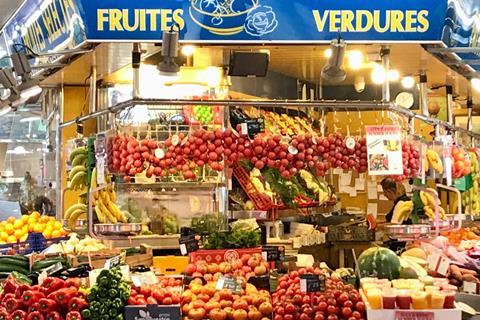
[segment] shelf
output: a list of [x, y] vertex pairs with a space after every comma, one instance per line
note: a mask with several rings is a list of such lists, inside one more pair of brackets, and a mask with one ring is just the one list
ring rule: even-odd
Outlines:
[[171, 189], [212, 189], [226, 186], [226, 183], [204, 182], [156, 182], [154, 183], [117, 183], [116, 187], [121, 190], [129, 189], [134, 191], [135, 190], [144, 191], [151, 190], [160, 191], [164, 188], [166, 192]]
[[138, 247], [143, 244], [147, 245], [151, 247], [155, 250], [179, 249], [179, 245], [178, 240], [180, 236], [179, 234], [174, 234], [170, 235], [144, 235], [129, 237], [125, 237], [125, 239], [119, 240], [103, 240], [104, 244], [110, 248], [123, 248]]

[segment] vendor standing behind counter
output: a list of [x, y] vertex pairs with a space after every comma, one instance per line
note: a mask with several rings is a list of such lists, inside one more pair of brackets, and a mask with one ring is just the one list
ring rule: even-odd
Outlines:
[[[395, 207], [400, 201], [407, 201], [412, 200], [406, 195], [406, 191], [404, 185], [396, 181], [391, 178], [384, 178], [381, 182], [382, 187], [384, 195], [389, 201], [393, 202], [393, 205], [390, 211], [386, 214], [385, 218], [387, 223], [391, 223], [392, 218]], [[394, 240], [389, 240], [387, 243], [390, 249], [396, 252], [400, 251], [404, 249], [406, 243]], [[402, 223], [404, 224], [413, 224], [410, 218]]]

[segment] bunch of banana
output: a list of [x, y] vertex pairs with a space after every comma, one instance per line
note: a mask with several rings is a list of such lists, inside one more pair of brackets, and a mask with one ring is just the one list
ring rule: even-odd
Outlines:
[[410, 216], [413, 209], [413, 201], [409, 200], [410, 201], [399, 201], [395, 206], [391, 221], [392, 224], [402, 224], [404, 220], [408, 220]]
[[76, 221], [80, 219], [86, 219], [87, 211], [87, 206], [83, 203], [78, 203], [71, 206], [66, 210], [64, 214], [64, 218], [68, 223], [68, 225], [71, 230], [75, 230]]
[[74, 190], [79, 190], [83, 189], [86, 185], [87, 170], [86, 166], [87, 160], [87, 149], [84, 147], [79, 147], [74, 149], [70, 155], [70, 160], [72, 168], [69, 174], [68, 178], [70, 182], [70, 188]]
[[[124, 213], [121, 211], [119, 209], [115, 203], [116, 199], [116, 194], [112, 186], [109, 185], [103, 189], [94, 192], [93, 197], [93, 204], [94, 208], [97, 218], [100, 223], [110, 223], [115, 224], [119, 222], [126, 223], [127, 219]], [[91, 182], [90, 186], [92, 191], [97, 187], [97, 172], [95, 167], [92, 172]], [[109, 177], [106, 178], [107, 182], [109, 182]]]
[[473, 182], [473, 186], [469, 189], [462, 193], [462, 206], [464, 209], [465, 214], [478, 215], [480, 214], [480, 198], [478, 193], [479, 191], [479, 179], [478, 177], [474, 177]]
[[[435, 219], [435, 200], [433, 196], [432, 196], [430, 192], [420, 191], [419, 194], [421, 200], [424, 206], [423, 209], [425, 213], [429, 218], [434, 219]], [[446, 216], [445, 211], [441, 206], [441, 204], [440, 200], [438, 200], [438, 204], [439, 218], [443, 220], [446, 220]], [[429, 190], [434, 193], [437, 194], [437, 192], [433, 189], [429, 188], [426, 190]]]
[[436, 151], [432, 149], [428, 149], [426, 155], [426, 159], [427, 157], [429, 167], [430, 167], [436, 171], [440, 174], [443, 174], [443, 169], [444, 171], [442, 160]]

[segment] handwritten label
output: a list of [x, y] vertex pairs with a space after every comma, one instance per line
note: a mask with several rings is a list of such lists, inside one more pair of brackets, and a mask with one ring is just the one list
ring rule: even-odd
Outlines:
[[284, 256], [284, 247], [274, 246], [263, 246], [262, 249], [262, 256], [264, 260], [268, 262], [275, 261], [282, 261]]
[[115, 267], [120, 265], [125, 264], [126, 255], [125, 251], [120, 254], [120, 255], [112, 257], [113, 258], [107, 259], [106, 260], [104, 266], [105, 269], [111, 269]]
[[231, 290], [233, 294], [239, 294], [241, 290], [242, 286], [242, 283], [238, 281], [237, 280], [236, 278], [229, 276], [221, 276], [218, 280], [216, 285], [216, 289], [218, 290], [227, 289]]
[[434, 320], [434, 314], [433, 312], [429, 312], [409, 311], [396, 311], [395, 314], [395, 320]]
[[477, 283], [464, 281], [463, 284], [463, 292], [472, 294], [476, 294], [477, 292]]
[[196, 240], [195, 235], [190, 235], [186, 236], [181, 236], [179, 239], [180, 250], [182, 255], [186, 255], [189, 253], [197, 251], [199, 248], [198, 240]]
[[302, 274], [304, 275], [300, 275], [300, 289], [302, 293], [311, 293], [316, 292], [325, 291], [325, 278], [312, 274]]

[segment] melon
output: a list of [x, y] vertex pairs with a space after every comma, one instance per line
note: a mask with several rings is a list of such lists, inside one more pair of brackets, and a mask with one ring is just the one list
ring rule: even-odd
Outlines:
[[373, 247], [366, 250], [359, 256], [358, 261], [358, 267], [360, 271], [361, 277], [370, 277], [385, 278], [390, 280], [398, 278], [400, 273], [401, 267], [401, 263], [399, 257], [391, 250], [387, 248], [377, 247]]

